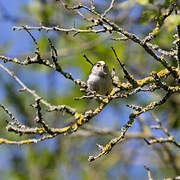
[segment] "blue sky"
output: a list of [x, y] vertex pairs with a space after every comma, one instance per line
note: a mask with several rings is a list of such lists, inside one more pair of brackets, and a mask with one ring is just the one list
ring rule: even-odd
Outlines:
[[9, 3], [6, 2], [8, 1], [0, 0], [1, 13], [0, 14], [0, 32], [1, 36], [0, 41], [0, 45], [6, 43], [7, 43], [10, 41], [12, 42], [11, 47], [6, 53], [10, 56], [15, 56], [20, 54], [20, 53], [28, 51], [31, 47], [31, 43], [28, 43], [29, 38], [27, 39], [25, 32], [21, 32], [15, 31], [12, 30], [12, 27], [16, 25], [16, 22], [10, 21], [12, 20], [3, 19], [2, 14], [4, 9], [10, 17], [21, 18], [26, 17], [25, 14], [23, 14], [21, 9], [22, 5], [26, 4], [30, 1], [26, 0], [17, 0], [19, 1], [13, 0], [9, 1]]

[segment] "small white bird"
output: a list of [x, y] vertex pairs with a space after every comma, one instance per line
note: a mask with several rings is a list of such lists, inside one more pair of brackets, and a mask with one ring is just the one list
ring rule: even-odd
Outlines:
[[102, 95], [107, 95], [111, 92], [112, 88], [112, 77], [107, 65], [106, 64], [104, 61], [97, 61], [93, 66], [90, 72], [90, 74], [88, 78], [87, 85], [90, 90], [94, 91], [99, 94]]

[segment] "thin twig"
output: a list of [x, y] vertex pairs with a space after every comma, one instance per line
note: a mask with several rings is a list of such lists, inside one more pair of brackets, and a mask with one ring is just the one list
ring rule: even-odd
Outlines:
[[111, 0], [110, 6], [106, 9], [102, 15], [102, 17], [106, 16], [109, 11], [113, 8], [115, 0]]
[[88, 62], [93, 66], [94, 66], [94, 63], [91, 62], [85, 54], [83, 56], [86, 60]]
[[65, 105], [59, 106], [54, 106], [50, 104], [41, 97], [33, 90], [32, 90], [25, 85], [14, 73], [0, 63], [0, 67], [6, 71], [11, 77], [15, 79], [16, 83], [17, 81], [18, 83], [24, 90], [28, 92], [36, 98], [34, 99], [40, 99], [40, 102], [47, 106], [51, 112], [52, 111], [55, 110], [60, 111], [64, 111], [71, 114], [72, 115], [76, 114], [75, 113], [75, 109], [74, 109], [70, 107]]
[[143, 167], [147, 170], [148, 176], [148, 180], [153, 180], [151, 174], [151, 170], [146, 166]]

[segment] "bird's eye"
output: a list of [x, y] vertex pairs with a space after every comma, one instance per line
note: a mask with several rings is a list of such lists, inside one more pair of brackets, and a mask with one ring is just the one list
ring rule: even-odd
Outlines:
[[97, 67], [100, 67], [100, 64], [97, 64]]

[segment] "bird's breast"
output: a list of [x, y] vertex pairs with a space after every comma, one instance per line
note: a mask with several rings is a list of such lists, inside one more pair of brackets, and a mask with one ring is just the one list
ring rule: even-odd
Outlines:
[[99, 94], [104, 95], [109, 94], [112, 88], [112, 80], [110, 76], [105, 76], [103, 77], [92, 74], [91, 73], [88, 79], [87, 84], [89, 89], [95, 91]]

